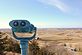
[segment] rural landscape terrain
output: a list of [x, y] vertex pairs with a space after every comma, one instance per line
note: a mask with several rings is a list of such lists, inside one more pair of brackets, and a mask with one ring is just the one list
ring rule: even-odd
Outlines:
[[[82, 55], [82, 29], [80, 28], [41, 28], [40, 30], [40, 27], [37, 31], [37, 34], [35, 39], [31, 41], [29, 41], [29, 52], [28, 50], [29, 55]], [[20, 55], [20, 52], [19, 41], [15, 40], [13, 37], [10, 29], [0, 29], [0, 46], [3, 45], [1, 46], [6, 46], [2, 49], [2, 47], [0, 47], [0, 53], [6, 53], [4, 54], [7, 55]], [[4, 48], [6, 50], [3, 51]], [[5, 42], [5, 43], [2, 42], [6, 41]], [[13, 44], [13, 48], [12, 46]], [[0, 54], [1, 55], [3, 54]]]

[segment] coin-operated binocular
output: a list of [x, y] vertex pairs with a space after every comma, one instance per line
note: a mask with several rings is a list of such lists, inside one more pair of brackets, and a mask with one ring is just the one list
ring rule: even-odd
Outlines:
[[[9, 24], [12, 28], [12, 31], [13, 37], [17, 39], [18, 40], [20, 40], [20, 44], [21, 52], [22, 55], [27, 55], [28, 41], [34, 38], [35, 38], [36, 34], [36, 26], [35, 28], [33, 24], [30, 24], [30, 22], [26, 20], [12, 20], [12, 22], [11, 20]], [[25, 35], [29, 33], [33, 35], [27, 36], [19, 36], [21, 35]], [[18, 32], [18, 36], [17, 34]]]

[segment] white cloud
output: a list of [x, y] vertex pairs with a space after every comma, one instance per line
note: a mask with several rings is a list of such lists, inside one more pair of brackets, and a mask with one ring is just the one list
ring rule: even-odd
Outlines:
[[45, 28], [47, 25], [47, 23], [43, 22], [34, 22], [35, 26], [39, 27], [40, 28]]
[[0, 28], [10, 28], [9, 23], [8, 21], [0, 21]]
[[43, 3], [46, 4], [56, 7], [63, 12], [69, 12], [70, 9], [68, 5], [64, 3], [59, 0], [38, 0], [38, 1]]

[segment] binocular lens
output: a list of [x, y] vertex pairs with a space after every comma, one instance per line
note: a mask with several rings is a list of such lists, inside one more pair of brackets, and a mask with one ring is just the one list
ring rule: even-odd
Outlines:
[[23, 20], [20, 24], [21, 26], [25, 26], [26, 24]]
[[13, 24], [14, 26], [18, 26], [18, 22], [16, 20]]

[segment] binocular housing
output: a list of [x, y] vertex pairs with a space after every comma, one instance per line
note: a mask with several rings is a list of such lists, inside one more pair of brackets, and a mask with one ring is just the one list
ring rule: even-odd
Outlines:
[[30, 23], [30, 22], [26, 20], [12, 20], [12, 22], [11, 20], [9, 24], [12, 28], [12, 31], [15, 32], [20, 32], [21, 34], [21, 32], [25, 33], [26, 32], [31, 33], [37, 28], [33, 26], [35, 25], [31, 24]]

